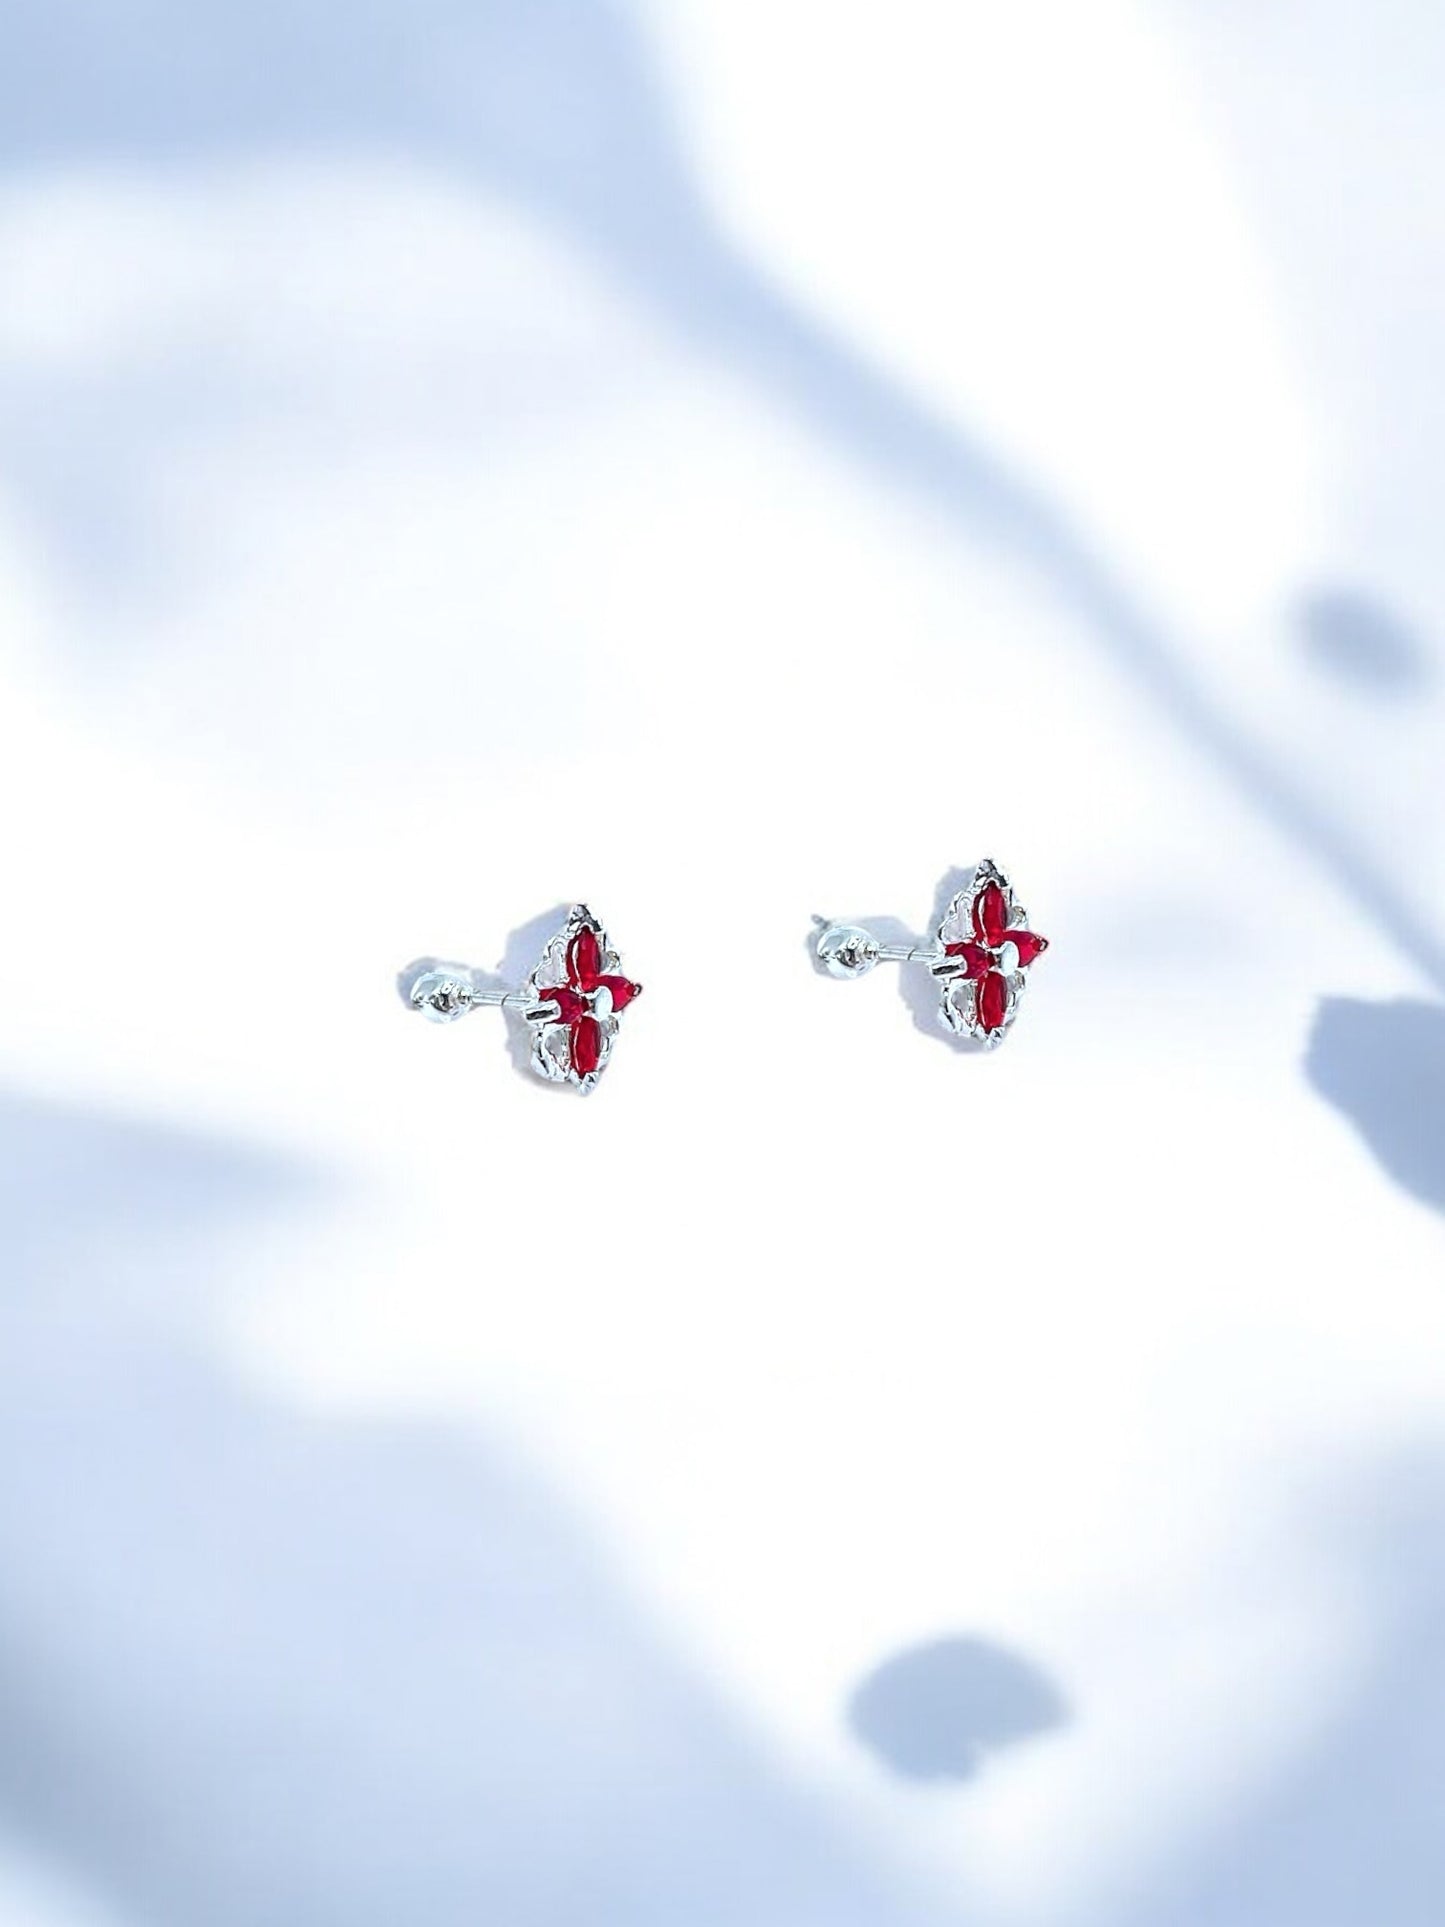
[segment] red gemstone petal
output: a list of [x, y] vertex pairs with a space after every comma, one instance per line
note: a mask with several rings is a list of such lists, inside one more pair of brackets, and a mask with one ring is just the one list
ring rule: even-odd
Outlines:
[[573, 1070], [580, 1076], [587, 1076], [598, 1068], [602, 1052], [602, 1030], [597, 1020], [589, 1015], [581, 1018], [572, 1029], [571, 1046]]
[[620, 1012], [641, 993], [641, 986], [632, 982], [624, 977], [616, 975], [603, 975], [598, 980], [599, 987], [605, 987], [611, 994], [614, 1012]]
[[988, 882], [975, 898], [973, 906], [973, 918], [976, 934], [981, 942], [995, 948], [1003, 941], [1007, 931], [1009, 907], [1005, 892], [997, 882]]
[[983, 946], [966, 942], [945, 945], [947, 956], [960, 958], [963, 962], [963, 977], [970, 980], [980, 978], [993, 967], [991, 953]]
[[572, 1025], [588, 1013], [585, 998], [574, 990], [564, 986], [546, 986], [538, 991], [539, 1001], [543, 999], [558, 1005], [559, 1021]]
[[1006, 977], [996, 971], [990, 971], [981, 981], [977, 994], [977, 1013], [980, 1026], [985, 1032], [994, 1032], [1002, 1027], [1007, 1012], [1008, 988]]
[[1048, 948], [1048, 939], [1026, 930], [1010, 930], [1006, 939], [1018, 949], [1020, 967], [1026, 967]]
[[592, 929], [583, 927], [574, 937], [568, 946], [567, 961], [568, 976], [574, 986], [585, 991], [596, 989], [601, 967], [601, 952], [596, 933]]

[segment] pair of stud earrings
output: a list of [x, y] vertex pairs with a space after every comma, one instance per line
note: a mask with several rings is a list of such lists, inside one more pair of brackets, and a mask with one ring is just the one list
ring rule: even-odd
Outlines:
[[[592, 1090], [611, 1058], [621, 1015], [640, 994], [642, 986], [627, 976], [601, 922], [581, 904], [574, 906], [523, 985], [511, 990], [479, 986], [476, 972], [465, 966], [433, 966], [414, 978], [407, 995], [411, 1007], [436, 1023], [451, 1022], [477, 1007], [496, 1007], [521, 1019], [530, 1035], [532, 1071], [547, 1080]], [[939, 1021], [988, 1049], [1001, 1042], [1016, 1018], [1028, 968], [1047, 947], [1047, 940], [1032, 930], [1004, 872], [985, 859], [947, 905], [932, 945], [887, 944], [857, 925], [827, 924], [813, 944], [818, 965], [831, 976], [847, 979], [864, 976], [879, 962], [919, 963], [928, 968], [939, 986]]]

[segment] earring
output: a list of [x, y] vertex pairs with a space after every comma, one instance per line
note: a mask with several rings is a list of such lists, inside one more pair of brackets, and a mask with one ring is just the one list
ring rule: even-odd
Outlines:
[[513, 991], [478, 986], [475, 972], [468, 967], [439, 965], [425, 971], [412, 984], [407, 998], [412, 1008], [436, 1023], [451, 1022], [479, 1005], [498, 1008], [522, 1018], [532, 1034], [531, 1069], [551, 1082], [567, 1082], [590, 1092], [609, 1061], [621, 1012], [640, 995], [642, 987], [621, 973], [617, 954], [611, 949], [604, 928], [584, 905], [574, 905], [560, 930], [551, 938], [525, 985]]
[[1009, 880], [988, 858], [978, 865], [971, 880], [951, 898], [932, 945], [887, 944], [858, 926], [830, 924], [817, 937], [815, 949], [819, 964], [835, 978], [860, 978], [881, 961], [926, 964], [940, 986], [939, 1020], [950, 1030], [973, 1037], [986, 1047], [997, 1046], [1014, 1021], [1025, 982], [1025, 970], [1049, 947], [1046, 939], [1027, 928], [1027, 915], [1015, 900]]

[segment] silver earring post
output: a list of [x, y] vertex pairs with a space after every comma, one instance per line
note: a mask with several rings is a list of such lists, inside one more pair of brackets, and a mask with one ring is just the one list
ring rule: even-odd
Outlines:
[[539, 1019], [555, 1010], [555, 1006], [543, 1007], [541, 1001], [525, 990], [507, 991], [478, 987], [472, 970], [466, 966], [442, 966], [425, 972], [412, 983], [408, 998], [411, 1007], [434, 1023], [451, 1023], [475, 1008], [486, 1007], [510, 1010]]

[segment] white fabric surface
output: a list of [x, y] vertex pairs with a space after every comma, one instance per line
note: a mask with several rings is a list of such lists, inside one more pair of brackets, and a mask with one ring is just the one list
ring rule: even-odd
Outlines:
[[[627, 1927], [1426, 1927], [1445, 1906], [1445, 1384], [1445, 961], [1439, 375], [1445, 19], [1423, 0], [1341, 4], [725, 5], [153, 6], [140, 27], [62, 0], [13, 20], [0, 101], [0, 774], [7, 942], [0, 951], [0, 1920], [44, 1927], [306, 1923]], [[514, 929], [581, 896], [646, 985], [599, 1092], [583, 1103], [516, 1075], [494, 1016], [435, 1031], [400, 1007], [394, 972], [423, 952], [495, 965]], [[1051, 944], [1006, 1048], [973, 1062], [913, 1023], [895, 972], [835, 985], [808, 968], [810, 916], [876, 914], [920, 932], [948, 868], [996, 855]]]

